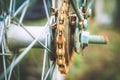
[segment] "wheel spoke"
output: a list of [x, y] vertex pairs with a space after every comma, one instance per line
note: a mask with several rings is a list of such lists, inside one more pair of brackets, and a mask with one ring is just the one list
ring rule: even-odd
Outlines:
[[[45, 48], [44, 53], [43, 64], [42, 71], [42, 75], [41, 80], [45, 79], [44, 78], [45, 70], [46, 59], [47, 55], [47, 50]], [[46, 48], [47, 46], [47, 37], [46, 35], [45, 46]]]
[[13, 0], [13, 14], [15, 12], [16, 0]]
[[26, 6], [24, 8], [20, 18], [19, 23], [22, 23], [24, 17], [27, 10], [29, 4], [29, 0], [26, 1]]
[[[51, 66], [49, 68], [44, 79], [45, 80], [47, 79], [49, 75], [51, 70], [55, 67], [55, 63], [53, 62]], [[50, 76], [52, 76], [51, 74]], [[52, 77], [51, 78], [52, 80]]]
[[88, 6], [88, 8], [92, 8], [94, 1], [95, 0], [91, 0]]
[[[53, 52], [51, 50], [44, 45], [41, 41], [37, 40], [37, 41], [40, 45], [46, 49], [48, 50], [46, 51]], [[25, 28], [23, 24], [20, 24], [25, 31], [34, 39], [36, 38]], [[45, 26], [44, 33], [47, 31], [48, 27], [47, 28], [48, 24], [48, 22]], [[43, 34], [42, 32], [41, 34]]]
[[10, 0], [9, 11], [11, 15], [12, 9], [13, 0]]
[[53, 18], [50, 18], [47, 6], [46, 1], [47, 0], [43, 0], [43, 3], [45, 8], [45, 12], [47, 17], [47, 21], [49, 26], [48, 25], [50, 34], [51, 38], [52, 36], [52, 30], [50, 26], [51, 22], [50, 24], [50, 20]]
[[[21, 60], [28, 52], [34, 45], [37, 41], [39, 38], [39, 37], [43, 36], [41, 35], [42, 34], [38, 35], [38, 37], [34, 40], [33, 41], [21, 54], [17, 57], [13, 65], [14, 68]], [[44, 31], [44, 30], [43, 29], [43, 31]], [[43, 32], [42, 31], [42, 33], [43, 33]]]
[[52, 8], [55, 8], [55, 4], [56, 0], [52, 0]]
[[29, 2], [29, 0], [28, 0], [24, 2], [16, 11], [13, 15], [13, 17], [17, 17], [15, 16], [22, 11], [25, 6], [28, 6]]
[[46, 0], [43, 0], [43, 2], [45, 9], [46, 14], [48, 22], [48, 24], [50, 19], [48, 9], [47, 7]]
[[13, 65], [15, 61], [16, 56], [14, 56], [13, 60], [9, 69], [10, 69], [9, 72], [8, 80], [12, 79], [11, 78], [12, 72], [14, 67], [13, 66]]
[[[3, 56], [2, 54], [3, 60], [3, 64], [4, 70], [5, 80], [7, 80], [7, 76], [6, 67], [6, 61], [5, 57], [4, 53], [5, 55], [4, 46], [4, 42], [2, 42], [2, 52]], [[4, 40], [3, 39], [3, 41], [4, 41]]]

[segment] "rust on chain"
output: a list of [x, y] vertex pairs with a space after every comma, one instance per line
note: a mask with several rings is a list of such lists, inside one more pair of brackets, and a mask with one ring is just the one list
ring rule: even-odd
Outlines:
[[[69, 62], [71, 58], [72, 54], [71, 56], [72, 52], [72, 48], [70, 48], [70, 37], [71, 39], [70, 34], [70, 32], [69, 27], [70, 29], [69, 24], [69, 19], [68, 21], [69, 17], [69, 4], [68, 0], [63, 0], [62, 3], [62, 4], [58, 13], [58, 17], [57, 18], [58, 20], [56, 30], [56, 63], [58, 66], [60, 72], [64, 74], [66, 74], [68, 72], [69, 68]], [[73, 25], [75, 24], [75, 19], [73, 19], [71, 20]]]
[[66, 70], [66, 66], [65, 51], [65, 33], [64, 35], [66, 24], [67, 13], [68, 7], [68, 2], [64, 0], [62, 3], [62, 4], [60, 8], [60, 12], [58, 14], [58, 22], [57, 29], [56, 44], [56, 52], [57, 58], [56, 59], [56, 63], [58, 66], [60, 72], [62, 73], [66, 73], [67, 71]]

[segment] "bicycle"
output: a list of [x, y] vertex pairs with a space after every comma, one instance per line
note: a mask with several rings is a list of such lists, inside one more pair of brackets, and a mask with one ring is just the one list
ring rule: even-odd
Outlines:
[[[1, 36], [0, 34], [1, 55], [3, 60], [3, 64], [4, 72], [0, 75], [0, 79], [11, 80], [11, 78], [12, 72], [14, 68], [22, 59], [28, 52], [32, 47], [44, 48], [44, 55], [43, 62], [42, 75], [41, 80], [47, 80], [45, 79], [55, 80], [59, 78], [52, 77], [57, 73], [60, 74], [64, 74], [68, 73], [72, 58], [74, 53], [80, 53], [82, 49], [84, 49], [89, 43], [106, 44], [107, 42], [107, 38], [103, 36], [90, 35], [88, 31], [87, 32], [88, 26], [88, 19], [91, 15], [91, 8], [94, 1], [95, 0], [89, 0], [91, 1], [85, 0], [50, 0], [52, 1], [47, 0], [43, 0], [44, 5], [47, 18], [46, 26], [42, 27], [29, 27], [31, 26], [26, 27], [22, 24], [23, 18], [31, 0], [27, 0], [23, 2], [21, 6], [17, 9], [15, 8], [16, 2], [16, 0], [9, 0], [11, 1], [7, 3], [10, 3], [9, 7], [6, 12], [6, 10], [5, 9], [1, 9], [1, 18], [0, 23], [1, 27], [0, 30]], [[6, 56], [12, 56], [13, 57], [7, 69], [6, 67]], [[49, 67], [45, 76], [45, 71], [46, 71], [45, 67], [46, 63], [46, 58], [48, 58], [48, 63], [50, 64], [46, 65]], [[20, 49], [23, 48], [25, 49], [19, 54], [21, 55], [17, 55], [14, 53], [19, 53], [19, 49]], [[16, 18], [16, 16], [21, 13], [20, 18]], [[19, 77], [18, 77], [14, 80], [18, 80], [21, 78]], [[51, 4], [53, 6], [48, 6]], [[19, 76], [19, 75], [20, 74], [16, 75]], [[19, 74], [19, 69], [18, 72]]]

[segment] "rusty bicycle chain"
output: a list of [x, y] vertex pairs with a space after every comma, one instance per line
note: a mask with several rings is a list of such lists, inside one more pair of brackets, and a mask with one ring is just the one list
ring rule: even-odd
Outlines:
[[67, 24], [66, 25], [67, 20], [66, 22], [68, 15], [68, 2], [69, 1], [65, 0], [62, 2], [62, 4], [60, 8], [60, 12], [58, 14], [58, 18], [57, 16], [58, 20], [57, 28], [56, 31], [57, 29], [56, 42], [56, 52], [57, 58], [56, 59], [56, 63], [58, 66], [60, 72], [63, 73], [67, 73], [68, 69], [67, 71], [67, 68], [65, 56], [65, 44], [66, 40], [65, 35], [65, 28]]

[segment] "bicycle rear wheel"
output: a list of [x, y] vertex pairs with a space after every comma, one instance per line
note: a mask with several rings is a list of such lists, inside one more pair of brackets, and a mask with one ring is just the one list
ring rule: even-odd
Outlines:
[[[5, 29], [3, 30], [5, 33], [6, 34], [2, 35], [5, 39], [1, 38], [3, 39], [1, 42], [2, 49], [1, 52], [2, 53], [1, 55], [3, 58], [3, 63], [0, 64], [2, 64], [4, 68], [3, 72], [0, 76], [0, 79], [11, 80], [20, 80], [20, 76], [19, 65], [20, 62], [23, 58], [29, 51], [33, 47], [40, 47], [44, 48], [43, 66], [42, 71], [41, 80], [52, 79], [53, 73], [56, 66], [56, 64], [55, 62], [50, 60], [49, 53], [50, 51], [51, 53], [50, 46], [50, 36], [51, 36], [49, 31], [50, 23], [50, 17], [48, 20], [45, 26], [46, 27], [39, 27], [41, 28], [33, 27], [35, 28], [28, 26], [30, 27], [25, 27], [22, 23], [26, 12], [29, 5], [30, 0], [27, 0], [22, 3], [17, 9], [15, 8], [16, 2], [16, 0], [10, 0], [10, 6], [8, 10], [9, 14], [6, 14], [6, 11], [3, 11], [2, 15], [1, 13], [1, 17], [3, 20], [2, 24]], [[7, 64], [5, 60], [9, 59], [10, 57], [9, 64]], [[19, 18], [15, 17], [19, 14], [20, 17]], [[19, 50], [22, 48], [24, 48], [22, 52]], [[47, 10], [47, 7], [46, 10], [46, 14], [49, 14]], [[47, 58], [48, 62], [46, 64], [46, 60]], [[46, 5], [46, 2], [44, 2], [44, 5]], [[18, 66], [17, 69], [16, 71], [16, 66]], [[23, 41], [23, 43], [19, 43], [22, 41]], [[17, 36], [14, 35], [12, 34], [16, 34]], [[47, 69], [44, 68], [47, 66]], [[38, 32], [34, 31], [35, 30], [37, 30], [37, 31]], [[41, 29], [39, 30], [36, 29]], [[19, 40], [18, 42], [16, 41]], [[27, 40], [29, 41], [24, 41]], [[41, 41], [42, 39], [42, 43]], [[7, 44], [7, 48], [6, 46]], [[23, 32], [20, 32], [21, 31]], [[19, 38], [16, 38], [17, 37]], [[6, 57], [7, 56], [9, 57]]]

